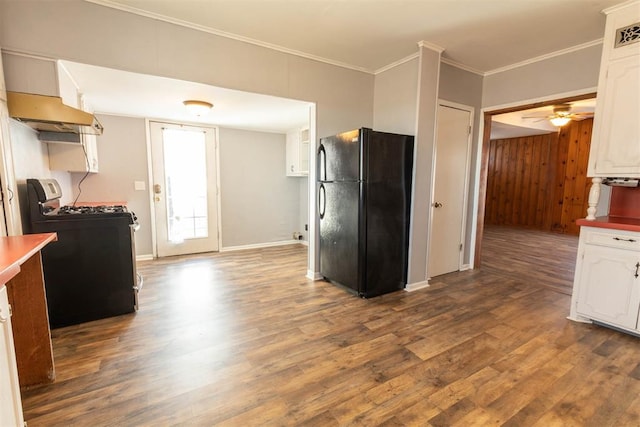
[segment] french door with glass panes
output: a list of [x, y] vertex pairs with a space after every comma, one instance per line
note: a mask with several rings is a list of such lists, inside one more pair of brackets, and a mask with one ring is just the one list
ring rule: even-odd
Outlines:
[[160, 257], [214, 251], [218, 251], [218, 220], [216, 154], [216, 129], [211, 128], [155, 122], [151, 121], [150, 126], [153, 178], [152, 189], [156, 222], [156, 237], [157, 255]]

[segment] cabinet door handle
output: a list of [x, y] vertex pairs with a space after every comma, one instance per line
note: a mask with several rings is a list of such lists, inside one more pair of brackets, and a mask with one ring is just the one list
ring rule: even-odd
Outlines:
[[637, 262], [635, 266], [636, 268], [634, 277], [637, 278], [639, 277], [640, 263], [640, 262]]
[[614, 240], [621, 241], [631, 242], [632, 243], [636, 242], [636, 240], [634, 239], [626, 239], [615, 237], [613, 237]]

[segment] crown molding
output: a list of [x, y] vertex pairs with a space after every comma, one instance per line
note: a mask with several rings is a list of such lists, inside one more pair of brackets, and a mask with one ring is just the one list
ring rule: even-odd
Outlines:
[[603, 39], [598, 39], [593, 41], [574, 46], [529, 59], [516, 63], [485, 72], [483, 76], [488, 76], [507, 71], [524, 66], [570, 53], [598, 45], [603, 43]]
[[449, 65], [478, 75], [483, 76], [485, 75], [485, 72], [466, 65], [448, 58], [442, 57], [441, 62]]
[[633, 5], [640, 6], [640, 1], [638, 0], [630, 0], [610, 7], [603, 10], [602, 11], [603, 14], [607, 15], [611, 13], [625, 8]]
[[373, 70], [310, 54], [292, 49], [231, 33], [192, 23], [163, 15], [124, 5], [108, 0], [84, 0], [87, 2], [106, 7], [134, 14], [156, 20], [165, 22], [199, 31], [265, 48], [315, 61], [369, 74], [374, 74]]
[[[84, 1], [98, 5], [177, 25], [199, 31], [273, 50], [311, 60], [351, 70], [374, 75], [384, 72], [403, 64], [419, 56], [418, 52], [375, 70], [365, 68], [287, 48], [277, 45], [246, 37], [177, 19], [117, 3], [111, 0], [84, 0]], [[603, 40], [600, 39], [571, 47], [484, 72], [456, 61], [441, 56], [441, 62], [484, 77], [532, 64], [541, 61], [601, 44]], [[441, 54], [446, 50], [435, 44], [422, 40], [417, 43], [420, 48], [425, 48]], [[631, 0], [605, 10], [604, 12], [624, 7], [638, 2], [638, 0]]]
[[445, 49], [442, 47], [432, 43], [422, 40], [418, 42], [418, 46], [426, 48], [437, 52], [441, 54]]
[[373, 75], [376, 75], [384, 72], [410, 61], [419, 57], [419, 52], [416, 52], [406, 57], [394, 62], [387, 65], [374, 71]]

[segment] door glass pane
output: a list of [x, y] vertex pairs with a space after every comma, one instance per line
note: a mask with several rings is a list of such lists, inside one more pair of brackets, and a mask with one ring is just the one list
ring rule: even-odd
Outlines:
[[176, 129], [163, 129], [163, 141], [165, 180], [165, 194], [167, 213], [168, 238], [170, 242], [178, 243], [187, 239], [202, 238], [208, 237], [207, 196], [207, 182], [205, 132]]

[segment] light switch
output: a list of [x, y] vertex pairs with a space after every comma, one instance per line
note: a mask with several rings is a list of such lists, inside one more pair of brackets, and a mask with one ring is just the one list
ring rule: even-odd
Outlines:
[[134, 181], [134, 186], [135, 190], [143, 191], [146, 190], [146, 186], [144, 181]]

